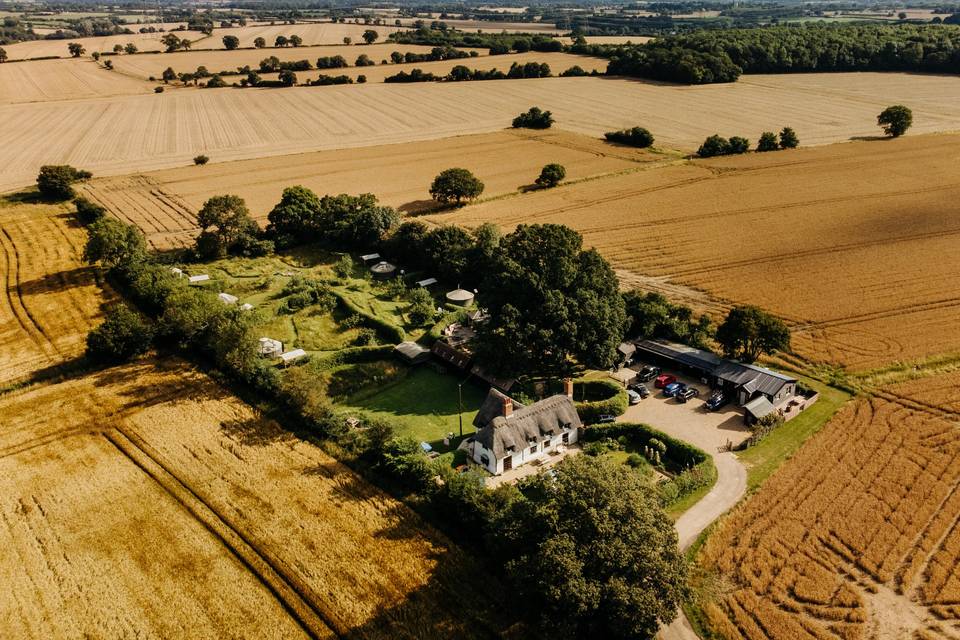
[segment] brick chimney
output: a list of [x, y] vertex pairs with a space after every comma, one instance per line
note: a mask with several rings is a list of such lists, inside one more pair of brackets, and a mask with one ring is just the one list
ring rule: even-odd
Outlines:
[[573, 398], [573, 382], [572, 378], [565, 378], [563, 382], [564, 384], [564, 392], [566, 396], [572, 400]]
[[512, 415], [513, 409], [513, 402], [510, 398], [506, 397], [503, 400], [503, 407], [502, 412], [504, 417], [508, 418]]

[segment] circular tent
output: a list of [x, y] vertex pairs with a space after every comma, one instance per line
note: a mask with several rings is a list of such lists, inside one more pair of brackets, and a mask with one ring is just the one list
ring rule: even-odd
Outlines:
[[473, 301], [475, 296], [472, 292], [459, 288], [446, 293], [446, 298], [450, 303], [461, 306], [469, 306]]
[[396, 271], [396, 266], [386, 261], [380, 261], [372, 266], [370, 269], [374, 277], [380, 279], [388, 279], [394, 276]]

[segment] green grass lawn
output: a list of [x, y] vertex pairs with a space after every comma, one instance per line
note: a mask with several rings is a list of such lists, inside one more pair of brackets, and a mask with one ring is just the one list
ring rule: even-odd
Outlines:
[[[459, 435], [458, 406], [458, 385], [464, 378], [458, 375], [439, 373], [428, 367], [422, 366], [413, 371], [401, 381], [388, 387], [380, 393], [356, 401], [346, 400], [341, 404], [346, 407], [352, 407], [388, 421], [397, 427], [401, 435], [408, 435], [419, 441], [427, 441], [443, 452], [442, 439], [448, 432]], [[466, 437], [475, 431], [472, 422], [486, 393], [472, 381], [463, 384], [463, 432]]]
[[850, 397], [848, 393], [808, 379], [803, 379], [804, 383], [820, 392], [819, 400], [811, 407], [792, 420], [774, 430], [756, 445], [736, 455], [748, 468], [748, 492], [756, 489], [811, 436], [819, 430]]

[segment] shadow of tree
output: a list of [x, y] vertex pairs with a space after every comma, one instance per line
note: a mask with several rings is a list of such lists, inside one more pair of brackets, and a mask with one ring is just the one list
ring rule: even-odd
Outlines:
[[848, 140], [855, 141], [883, 141], [892, 140], [893, 138], [889, 136], [883, 135], [868, 135], [866, 136], [851, 136]]
[[[141, 409], [171, 402], [190, 402], [198, 400], [220, 400], [233, 396], [221, 386], [212, 383], [208, 377], [176, 358], [150, 359], [131, 365], [108, 368], [96, 373], [94, 379], [95, 386], [110, 386], [115, 397], [122, 400], [120, 410]], [[156, 372], [173, 373], [165, 376], [150, 375]]]
[[265, 446], [276, 443], [296, 440], [291, 433], [280, 428], [276, 422], [258, 417], [252, 417], [245, 419], [237, 419], [220, 422], [220, 429], [227, 436], [246, 446]]
[[82, 266], [70, 269], [44, 274], [37, 278], [21, 281], [17, 287], [11, 287], [10, 291], [18, 289], [22, 295], [30, 295], [60, 293], [74, 288], [94, 285], [98, 284], [97, 271], [93, 266]]

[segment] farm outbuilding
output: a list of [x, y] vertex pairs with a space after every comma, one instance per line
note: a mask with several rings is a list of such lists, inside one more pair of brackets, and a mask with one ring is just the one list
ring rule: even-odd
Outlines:
[[406, 341], [399, 344], [394, 348], [394, 352], [397, 357], [404, 362], [411, 365], [420, 364], [430, 359], [430, 350], [423, 346], [413, 341]]
[[283, 343], [278, 340], [272, 339], [268, 337], [261, 337], [259, 340], [258, 354], [262, 357], [278, 357], [283, 351]]
[[447, 293], [446, 296], [447, 301], [453, 304], [466, 307], [470, 305], [474, 301], [475, 295], [474, 293], [461, 288], [459, 288]]
[[396, 270], [396, 266], [386, 261], [380, 261], [372, 266], [370, 270], [374, 278], [385, 280], [394, 277]]
[[210, 280], [210, 276], [207, 274], [199, 274], [193, 275], [188, 277], [188, 282], [191, 284], [196, 284]]
[[286, 365], [301, 359], [307, 357], [307, 353], [303, 348], [298, 348], [281, 354], [280, 353], [279, 357], [282, 364]]

